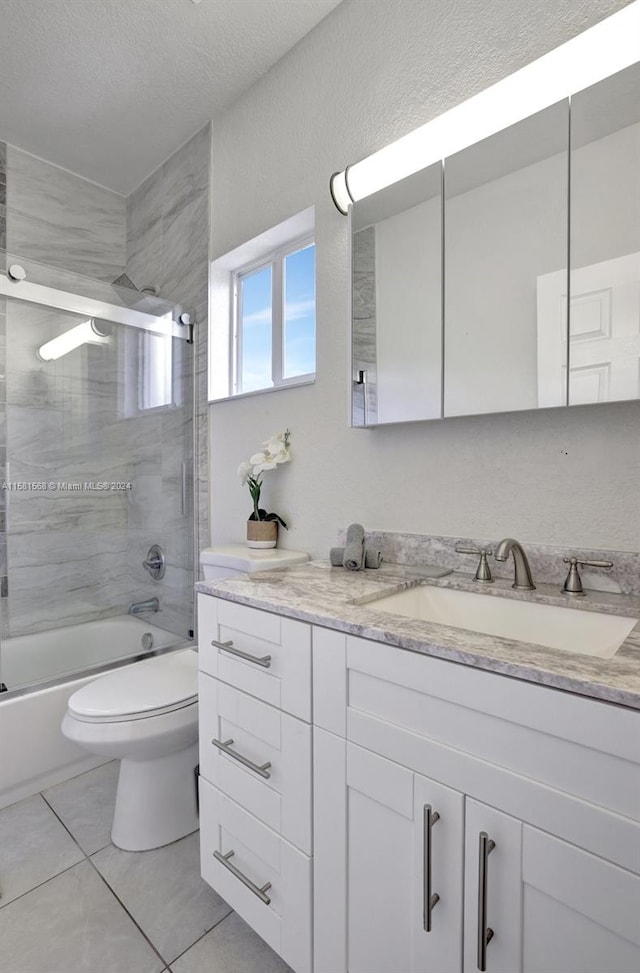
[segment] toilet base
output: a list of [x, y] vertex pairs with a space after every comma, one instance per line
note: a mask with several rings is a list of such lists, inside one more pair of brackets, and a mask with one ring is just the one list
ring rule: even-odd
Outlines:
[[155, 759], [141, 760], [121, 759], [112, 832], [113, 845], [128, 851], [145, 851], [171, 843], [199, 829], [194, 771], [198, 763], [198, 746], [196, 742], [187, 748]]

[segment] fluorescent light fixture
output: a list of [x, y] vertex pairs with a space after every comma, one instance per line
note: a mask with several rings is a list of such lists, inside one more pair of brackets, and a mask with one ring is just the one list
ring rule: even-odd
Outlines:
[[435, 162], [445, 158], [567, 97], [592, 85], [640, 60], [640, 0], [635, 0], [626, 7], [571, 40], [365, 159], [333, 174], [330, 181], [331, 194], [337, 209], [346, 214], [349, 204], [365, 197]]
[[39, 358], [45, 361], [56, 360], [84, 344], [109, 344], [110, 337], [98, 329], [93, 319], [85, 321], [42, 345], [37, 352]]

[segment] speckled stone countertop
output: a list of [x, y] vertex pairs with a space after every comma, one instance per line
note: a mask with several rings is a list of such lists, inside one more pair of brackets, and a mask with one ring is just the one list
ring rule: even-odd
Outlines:
[[353, 572], [331, 567], [327, 561], [315, 561], [282, 569], [255, 573], [227, 580], [198, 582], [195, 589], [199, 592], [409, 650], [640, 710], [640, 621], [611, 660], [607, 660], [400, 616], [376, 608], [377, 599], [420, 584], [426, 584], [484, 593], [488, 597], [502, 596], [581, 611], [594, 611], [640, 618], [640, 597], [589, 591], [586, 598], [571, 600], [561, 594], [557, 585], [538, 584], [535, 592], [515, 592], [504, 578], [484, 587], [475, 582], [472, 575], [456, 572], [439, 579], [420, 577], [419, 569], [401, 565], [384, 564], [379, 570]]

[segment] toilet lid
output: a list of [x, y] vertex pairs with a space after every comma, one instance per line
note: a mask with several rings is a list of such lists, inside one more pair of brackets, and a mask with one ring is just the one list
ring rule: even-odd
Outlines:
[[69, 700], [68, 707], [71, 714], [83, 720], [108, 721], [134, 718], [158, 712], [166, 712], [186, 706], [197, 701], [198, 654], [190, 648], [165, 654], [138, 662], [95, 680], [74, 693]]

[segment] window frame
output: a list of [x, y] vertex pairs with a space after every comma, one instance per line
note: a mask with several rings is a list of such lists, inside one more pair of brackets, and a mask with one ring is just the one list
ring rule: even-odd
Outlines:
[[[285, 317], [285, 277], [284, 268], [287, 257], [316, 244], [314, 231], [290, 240], [255, 259], [236, 268], [231, 273], [231, 319], [229, 357], [229, 379], [230, 397], [263, 393], [293, 386], [308, 384], [315, 381], [317, 370], [288, 378], [284, 377]], [[271, 268], [271, 384], [258, 389], [243, 390], [241, 382], [242, 340], [242, 280], [267, 267]], [[316, 264], [314, 255], [314, 314], [316, 295]], [[317, 349], [317, 331], [315, 335], [314, 360]]]

